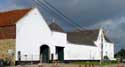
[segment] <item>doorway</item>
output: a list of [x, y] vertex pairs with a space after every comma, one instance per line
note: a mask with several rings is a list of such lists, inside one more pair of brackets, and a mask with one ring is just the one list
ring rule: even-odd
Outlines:
[[60, 47], [56, 46], [56, 53], [58, 56], [58, 61], [63, 62], [64, 60], [64, 47]]
[[49, 47], [46, 45], [42, 45], [40, 48], [40, 61], [42, 61], [42, 63], [49, 63]]

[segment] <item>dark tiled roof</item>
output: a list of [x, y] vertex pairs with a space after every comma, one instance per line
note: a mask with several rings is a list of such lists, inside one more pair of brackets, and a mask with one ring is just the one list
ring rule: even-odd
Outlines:
[[5, 12], [1, 12], [0, 15], [0, 26], [6, 26], [13, 25], [22, 17], [29, 11], [32, 9], [19, 9], [21, 10], [16, 10]]
[[[67, 39], [70, 43], [79, 44], [89, 45], [94, 46], [94, 44], [95, 46], [94, 41], [96, 41], [99, 33], [99, 29], [97, 30], [91, 30], [79, 31], [71, 32], [67, 32]], [[108, 42], [112, 43], [111, 40], [110, 41], [108, 37], [107, 37], [105, 32], [103, 30], [105, 40]]]
[[52, 24], [49, 24], [50, 29], [56, 31], [60, 32], [64, 32], [64, 31], [59, 25], [55, 23], [50, 23]]
[[106, 36], [106, 32], [104, 31], [103, 30], [105, 40], [110, 43], [112, 43], [112, 41]]
[[[71, 43], [84, 45], [88, 45], [95, 46], [94, 41], [96, 41], [99, 33], [99, 29], [95, 29], [97, 30], [92, 30], [78, 31], [79, 30], [71, 32], [65, 32], [66, 33], [67, 33], [67, 41]], [[58, 25], [56, 23], [53, 23], [49, 24], [50, 29], [56, 31], [63, 32], [65, 31]], [[105, 39], [107, 40], [105, 41], [111, 42], [106, 35], [107, 34], [103, 31]]]
[[94, 41], [96, 41], [98, 36], [99, 30], [84, 30], [86, 31], [81, 31], [71, 32], [67, 32], [67, 40], [71, 43], [78, 44], [89, 45], [94, 46], [94, 44], [95, 46]]
[[0, 27], [0, 39], [15, 39], [16, 37], [16, 26], [14, 25], [10, 26], [4, 26]]

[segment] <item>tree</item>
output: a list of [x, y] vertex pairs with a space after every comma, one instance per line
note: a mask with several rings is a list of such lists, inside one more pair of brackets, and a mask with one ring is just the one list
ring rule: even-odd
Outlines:
[[125, 49], [121, 49], [120, 51], [115, 54], [115, 58], [120, 58], [125, 59]]

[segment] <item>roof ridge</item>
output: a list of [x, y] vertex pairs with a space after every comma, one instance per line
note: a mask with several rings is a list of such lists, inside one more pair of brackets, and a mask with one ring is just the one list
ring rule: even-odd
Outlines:
[[60, 32], [64, 32], [63, 28], [59, 26], [60, 25], [54, 22], [53, 22], [49, 24], [49, 28], [52, 30]]
[[71, 32], [81, 32], [92, 31], [99, 31], [99, 29], [91, 29], [89, 30], [81, 30], [69, 31], [66, 33]]

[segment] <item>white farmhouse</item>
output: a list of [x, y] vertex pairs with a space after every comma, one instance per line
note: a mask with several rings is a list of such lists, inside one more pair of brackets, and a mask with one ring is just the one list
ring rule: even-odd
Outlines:
[[[62, 62], [67, 61], [76, 61], [95, 60], [100, 60], [101, 58], [101, 43], [103, 46], [103, 56], [109, 56], [107, 57], [111, 60], [114, 59], [114, 45], [106, 36], [103, 30], [102, 29], [94, 30], [77, 31], [71, 32], [64, 32], [63, 29], [56, 24], [54, 23], [52, 23], [48, 25], [44, 18], [43, 19], [43, 14], [39, 12], [40, 11], [36, 8], [32, 8], [34, 9], [28, 9], [23, 14], [23, 18], [21, 15], [19, 20], [14, 23], [16, 23], [15, 27], [16, 25], [16, 61], [41, 61], [48, 64], [49, 60], [55, 60], [57, 59]], [[21, 10], [18, 11], [23, 11], [27, 9], [21, 9]]]

